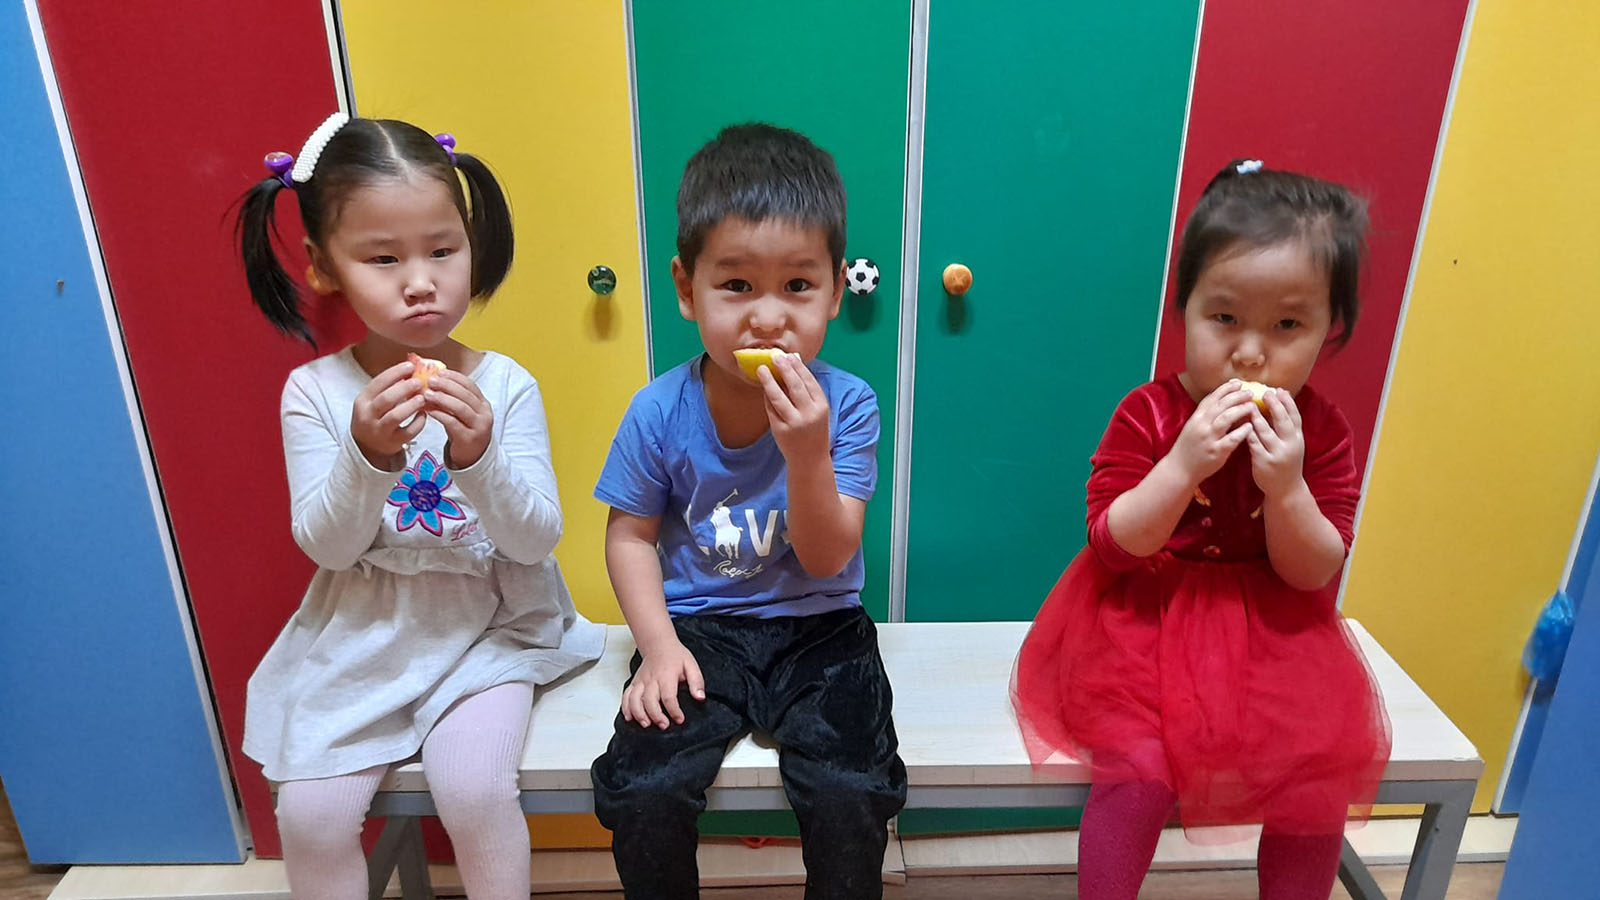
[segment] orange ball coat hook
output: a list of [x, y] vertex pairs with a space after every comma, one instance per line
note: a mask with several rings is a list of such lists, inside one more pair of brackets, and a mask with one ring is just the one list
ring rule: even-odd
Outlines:
[[942, 281], [945, 291], [952, 296], [962, 296], [970, 289], [973, 279], [972, 273], [967, 266], [957, 263], [952, 263], [943, 270]]

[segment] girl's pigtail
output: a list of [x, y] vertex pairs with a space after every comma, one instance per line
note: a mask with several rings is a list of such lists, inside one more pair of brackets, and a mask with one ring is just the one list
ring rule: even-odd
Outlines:
[[458, 151], [454, 155], [456, 168], [461, 172], [468, 187], [471, 217], [471, 236], [473, 260], [472, 293], [473, 298], [485, 298], [493, 294], [507, 276], [513, 260], [514, 240], [510, 210], [504, 193], [487, 165], [470, 154]]
[[235, 228], [247, 282], [253, 300], [269, 321], [280, 331], [316, 346], [299, 304], [299, 294], [293, 282], [283, 268], [273, 248], [273, 240], [277, 235], [275, 220], [275, 201], [284, 184], [279, 177], [271, 176], [257, 183], [242, 198]]

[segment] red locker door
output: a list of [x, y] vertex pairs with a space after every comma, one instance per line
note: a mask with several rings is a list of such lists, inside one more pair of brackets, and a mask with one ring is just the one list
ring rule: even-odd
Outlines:
[[[340, 103], [321, 0], [247, 4], [179, 0], [157, 4], [40, 0], [39, 6], [81, 166], [176, 542], [230, 755], [259, 855], [279, 855], [269, 794], [258, 765], [239, 754], [246, 680], [301, 597], [313, 567], [291, 542], [277, 405], [288, 370], [313, 356], [311, 349], [277, 336], [250, 303], [232, 240], [230, 205], [265, 172], [260, 159], [271, 150], [297, 151], [305, 136]], [[298, 215], [290, 198], [284, 198], [279, 217], [288, 246], [299, 247]], [[324, 316], [337, 333], [339, 311]]]

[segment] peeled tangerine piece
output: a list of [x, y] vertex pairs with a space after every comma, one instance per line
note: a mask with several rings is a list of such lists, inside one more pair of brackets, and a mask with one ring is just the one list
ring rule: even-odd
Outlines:
[[441, 361], [434, 359], [424, 358], [413, 352], [408, 354], [407, 359], [414, 365], [414, 371], [412, 377], [420, 381], [423, 387], [426, 388], [431, 377], [437, 374], [447, 370], [447, 366]]
[[778, 348], [745, 348], [733, 350], [737, 362], [744, 374], [751, 380], [759, 383], [759, 370], [763, 365], [772, 369], [774, 376], [776, 376], [775, 360], [781, 356], [798, 354], [789, 354]]
[[1270, 411], [1265, 400], [1266, 393], [1276, 389], [1262, 383], [1251, 381], [1240, 381], [1240, 388], [1249, 392], [1254, 402], [1264, 415]]

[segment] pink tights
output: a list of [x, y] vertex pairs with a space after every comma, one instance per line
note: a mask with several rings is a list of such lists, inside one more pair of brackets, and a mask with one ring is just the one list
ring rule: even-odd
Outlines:
[[[515, 784], [532, 703], [532, 686], [511, 682], [462, 699], [444, 714], [422, 744], [422, 764], [439, 817], [449, 834], [465, 890], [472, 900], [526, 900], [530, 891], [530, 844]], [[296, 900], [359, 900], [367, 894], [366, 864], [359, 838], [366, 812], [388, 765], [330, 778], [282, 783], [277, 796], [277, 818], [291, 891]]]

